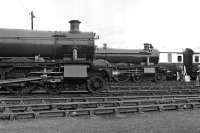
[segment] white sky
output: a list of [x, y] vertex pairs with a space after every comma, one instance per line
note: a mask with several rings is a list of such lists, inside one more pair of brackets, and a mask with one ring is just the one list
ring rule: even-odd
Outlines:
[[101, 47], [103, 43], [107, 43], [108, 47], [117, 48], [143, 48], [143, 43], [152, 43], [154, 47], [162, 51], [181, 51], [185, 48], [191, 48], [195, 51], [200, 51], [200, 0], [0, 0], [0, 15], [1, 19], [0, 24], [0, 28], [11, 28], [30, 29], [30, 17], [29, 12], [33, 11], [36, 17], [34, 20], [34, 29], [39, 30], [63, 30], [61, 31], [69, 30], [69, 26], [68, 21], [74, 19], [78, 19], [82, 22], [80, 27], [81, 31], [91, 31], [97, 33], [101, 38], [95, 43]]

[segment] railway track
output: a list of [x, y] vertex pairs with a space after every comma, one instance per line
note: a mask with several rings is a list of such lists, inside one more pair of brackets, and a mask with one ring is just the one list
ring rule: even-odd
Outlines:
[[185, 88], [189, 89], [193, 89], [198, 88], [200, 89], [200, 84], [197, 82], [196, 81], [188, 82], [171, 81], [164, 81], [166, 82], [162, 81], [164, 82], [149, 82], [145, 83], [147, 82], [141, 83], [110, 83], [110, 88], [112, 89], [129, 88], [138, 90], [143, 89], [170, 89], [168, 88], [175, 89], [185, 89]]
[[102, 102], [103, 101], [110, 101], [115, 100], [119, 101], [126, 100], [132, 100], [149, 99], [162, 99], [169, 98], [173, 99], [178, 98], [195, 98], [200, 97], [200, 95], [153, 95], [149, 96], [102, 96], [94, 97], [96, 96], [80, 97], [62, 97], [58, 96], [54, 97], [30, 97], [12, 98], [0, 98], [0, 105], [6, 105], [23, 104], [27, 104], [44, 103], [49, 103], [66, 102], [87, 102], [94, 101], [98, 102], [98, 101]]
[[61, 93], [52, 95], [49, 94], [45, 91], [37, 91], [30, 94], [22, 95], [18, 95], [10, 94], [9, 92], [5, 93], [0, 93], [0, 99], [1, 97], [10, 98], [27, 97], [56, 97], [57, 95], [63, 97], [87, 97], [98, 96], [96, 97], [105, 96], [139, 96], [144, 95], [142, 96], [160, 95], [199, 95], [200, 93], [200, 89], [149, 89], [151, 90], [147, 89], [143, 90], [143, 89], [138, 90], [134, 90], [130, 88], [120, 88], [122, 89], [113, 90], [109, 90], [101, 92], [102, 93], [93, 94], [86, 91], [62, 91]]
[[4, 98], [0, 99], [1, 102], [0, 107], [0, 113], [1, 111], [0, 118], [3, 119], [11, 119], [9, 120], [18, 119], [32, 118], [49, 117], [73, 116], [86, 115], [96, 115], [116, 113], [116, 114], [123, 113], [132, 113], [137, 112], [156, 111], [171, 110], [184, 109], [191, 109], [200, 107], [200, 96], [196, 95], [164, 95], [162, 96], [132, 96], [110, 97], [92, 97], [60, 98]]
[[[50, 95], [45, 91], [36, 91], [31, 94], [22, 96], [10, 95], [4, 91], [5, 96], [1, 92], [0, 101], [0, 118], [13, 120], [14, 119], [37, 118], [44, 117], [52, 117], [88, 115], [94, 116], [92, 115], [111, 114], [130, 113], [152, 111], [176, 110], [183, 109], [187, 109], [200, 108], [200, 87], [190, 83], [179, 84], [172, 84], [167, 83], [156, 85], [151, 84], [147, 86], [138, 84], [138, 86], [129, 83], [127, 84], [111, 84], [110, 88], [102, 93], [96, 94], [92, 94], [85, 91], [64, 91], [57, 95]], [[167, 86], [163, 86], [164, 84]], [[168, 86], [166, 84], [170, 84]]]

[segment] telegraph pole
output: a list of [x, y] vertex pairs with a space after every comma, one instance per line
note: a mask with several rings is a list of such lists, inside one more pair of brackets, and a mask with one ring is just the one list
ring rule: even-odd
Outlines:
[[31, 30], [33, 30], [33, 20], [35, 17], [33, 13], [33, 12], [32, 10], [30, 14], [31, 16]]

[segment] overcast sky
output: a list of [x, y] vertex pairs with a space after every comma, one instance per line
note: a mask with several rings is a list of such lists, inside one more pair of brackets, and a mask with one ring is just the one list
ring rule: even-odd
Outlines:
[[30, 29], [30, 17], [29, 12], [33, 11], [36, 17], [34, 20], [34, 28], [37, 30], [51, 30], [68, 31], [69, 27], [68, 20], [77, 19], [82, 22], [80, 26], [81, 31], [91, 31], [96, 33], [101, 38], [95, 43], [101, 47], [103, 43], [107, 43], [108, 47], [117, 48], [143, 48], [143, 43], [152, 43], [154, 47], [162, 51], [181, 51], [185, 48], [191, 48], [195, 51], [200, 51], [200, 0], [0, 0], [0, 15], [1, 19], [0, 24], [0, 28], [11, 28]]

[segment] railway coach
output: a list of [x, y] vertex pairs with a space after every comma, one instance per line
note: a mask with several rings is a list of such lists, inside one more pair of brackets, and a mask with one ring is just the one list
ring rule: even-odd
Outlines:
[[190, 48], [186, 48], [183, 52], [160, 52], [160, 54], [159, 65], [168, 69], [168, 77], [172, 79], [177, 79], [177, 73], [184, 75], [188, 75], [190, 76], [192, 80], [194, 80], [196, 79], [198, 74], [199, 74], [199, 68], [200, 59], [199, 61], [200, 55], [200, 53], [196, 52], [195, 52], [191, 49]]

